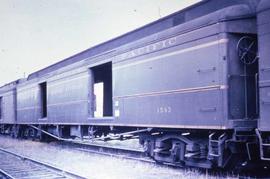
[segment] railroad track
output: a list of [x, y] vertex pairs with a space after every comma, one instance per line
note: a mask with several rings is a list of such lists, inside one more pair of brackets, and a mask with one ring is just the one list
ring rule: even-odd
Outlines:
[[64, 170], [46, 163], [23, 156], [9, 151], [5, 149], [0, 148], [0, 178], [15, 179], [63, 179], [67, 178], [78, 179], [86, 179], [83, 177], [78, 175]]
[[[110, 156], [139, 161], [139, 162], [155, 164], [155, 165], [165, 167], [169, 167], [181, 170], [190, 170], [192, 171], [196, 170], [201, 173], [204, 173], [211, 178], [211, 177], [215, 178], [217, 174], [220, 178], [227, 178], [228, 173], [229, 173], [233, 172], [231, 170], [217, 171], [215, 170], [201, 169], [189, 167], [184, 167], [180, 165], [173, 165], [169, 163], [163, 163], [157, 162], [154, 160], [146, 156], [146, 154], [141, 150], [136, 150], [128, 148], [119, 147], [107, 145], [97, 144], [84, 142], [70, 141], [63, 141], [65, 142], [61, 142], [58, 144], [64, 146], [78, 150], [84, 152], [94, 153], [94, 154]], [[239, 171], [235, 171], [234, 175], [238, 178], [247, 179], [253, 179], [258, 178], [255, 173], [254, 175], [248, 171], [244, 172], [240, 170]], [[269, 174], [265, 175], [265, 174], [261, 176], [269, 176]], [[266, 178], [270, 178], [268, 177], [263, 177]]]
[[76, 148], [76, 150], [77, 150], [99, 154], [112, 156], [125, 158], [127, 159], [138, 160], [143, 162], [154, 163], [155, 163], [155, 161], [151, 159], [146, 157], [144, 151], [127, 148], [104, 145], [103, 145], [92, 143], [94, 141], [110, 139], [119, 139], [121, 136], [135, 134], [139, 132], [142, 132], [149, 131], [149, 129], [136, 130], [136, 131], [122, 133], [115, 136], [98, 137], [87, 141], [82, 141], [71, 139], [67, 139], [59, 137], [44, 130], [38, 128], [38, 127], [32, 125], [28, 125], [31, 127], [55, 139], [60, 142], [58, 143], [61, 145], [65, 145], [71, 147], [71, 146]]
[[58, 143], [63, 146], [71, 147], [76, 150], [83, 151], [81, 152], [86, 152], [98, 154], [109, 156], [118, 157], [133, 160], [135, 160], [148, 163], [156, 163], [154, 160], [146, 156], [146, 154], [142, 150], [126, 148], [99, 144], [89, 143], [84, 143], [75, 141], [71, 142], [62, 141], [62, 142]]

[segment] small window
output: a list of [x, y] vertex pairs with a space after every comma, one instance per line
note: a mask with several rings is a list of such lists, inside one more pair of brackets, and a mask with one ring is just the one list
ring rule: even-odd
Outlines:
[[2, 105], [3, 101], [1, 96], [0, 99], [0, 119], [2, 119], [2, 115], [3, 117], [2, 113], [3, 115], [3, 103]]
[[47, 83], [45, 82], [43, 83], [41, 83], [40, 86], [40, 93], [41, 99], [40, 97], [41, 101], [40, 100], [41, 107], [41, 118], [46, 118], [47, 116]]

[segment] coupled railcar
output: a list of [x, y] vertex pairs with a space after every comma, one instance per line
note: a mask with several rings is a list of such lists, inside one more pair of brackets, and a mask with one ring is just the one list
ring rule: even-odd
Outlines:
[[[266, 162], [269, 158], [269, 148], [267, 144], [269, 136], [269, 126], [267, 122], [269, 115], [268, 57], [265, 48], [269, 42], [267, 30], [268, 20], [266, 16], [269, 10], [267, 1], [252, 0], [244, 1], [222, 1], [209, 0], [200, 3], [162, 20], [90, 49], [67, 59], [54, 65], [32, 74], [25, 81], [21, 80], [5, 86], [0, 89], [1, 122], [1, 133], [9, 133], [13, 136], [36, 137], [42, 137], [47, 133], [58, 138], [68, 138], [76, 136], [83, 139], [87, 134], [91, 137], [106, 135], [111, 132], [119, 133], [123, 140], [123, 131], [139, 137], [146, 153], [159, 162], [166, 162], [178, 165], [196, 166], [206, 168], [220, 167], [224, 168], [237, 159], [240, 162], [262, 160]], [[257, 52], [257, 43], [259, 47], [260, 59]], [[215, 5], [212, 9], [206, 5]], [[5, 110], [11, 111], [7, 116]]]
[[269, 143], [270, 135], [270, 126], [269, 122], [270, 116], [270, 63], [268, 50], [270, 46], [270, 22], [269, 18], [270, 10], [270, 1], [264, 0], [260, 2], [257, 8], [257, 21], [258, 37], [259, 57], [260, 55], [259, 64], [259, 82], [258, 87], [259, 85], [260, 105], [260, 114], [258, 122], [258, 128], [256, 132], [259, 139], [260, 149], [260, 155], [262, 160], [270, 161], [270, 141]]
[[16, 115], [15, 111], [16, 109], [16, 86], [18, 82], [19, 81], [14, 81], [0, 88], [0, 95], [1, 93], [0, 101], [1, 107], [0, 105], [1, 110], [0, 111], [0, 122], [2, 123], [9, 124], [13, 124], [15, 123]]

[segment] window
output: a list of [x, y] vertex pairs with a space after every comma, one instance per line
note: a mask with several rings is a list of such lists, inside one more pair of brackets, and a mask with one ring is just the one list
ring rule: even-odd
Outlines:
[[41, 108], [41, 116], [42, 118], [46, 118], [47, 116], [47, 83], [45, 82], [43, 83], [41, 83], [40, 86], [40, 97], [41, 95], [40, 99], [41, 101], [40, 100]]
[[93, 81], [92, 79], [91, 85], [92, 85], [90, 89], [92, 89], [91, 93], [94, 94], [92, 99], [94, 103], [94, 109], [93, 113], [94, 117], [97, 117], [112, 116], [112, 63], [110, 62], [97, 66], [96, 66], [90, 69]]

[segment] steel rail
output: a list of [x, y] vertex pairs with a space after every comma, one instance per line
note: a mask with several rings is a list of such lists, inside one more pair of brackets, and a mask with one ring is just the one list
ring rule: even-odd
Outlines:
[[[49, 169], [56, 174], [63, 176], [61, 177], [69, 178], [82, 179], [86, 179], [86, 178], [74, 173], [60, 168], [44, 162], [28, 157], [24, 156], [20, 154], [15, 153], [2, 148], [0, 148], [0, 151], [7, 154], [17, 157], [25, 161], [29, 161], [34, 164], [38, 166], [41, 166], [46, 168]], [[0, 172], [4, 174], [3, 175], [7, 176], [7, 177], [12, 179], [16, 179], [16, 177], [13, 177], [12, 174], [9, 174], [8, 171], [6, 171], [2, 169], [0, 169]]]
[[91, 153], [104, 155], [109, 156], [117, 157], [134, 160], [151, 163], [156, 163], [154, 160], [146, 156], [146, 155], [143, 150], [134, 149], [123, 147], [118, 147], [107, 145], [96, 144], [86, 143], [79, 143], [73, 142], [59, 141], [59, 145], [71, 147], [76, 150], [82, 151], [83, 152], [87, 152]]
[[0, 173], [9, 178], [10, 179], [17, 179], [15, 178], [0, 168]]
[[144, 151], [127, 148], [111, 146], [98, 144], [91, 143], [89, 142], [99, 141], [103, 141], [107, 139], [115, 140], [113, 139], [118, 138], [121, 136], [135, 134], [143, 132], [148, 132], [152, 130], [152, 128], [149, 128], [143, 129], [127, 132], [121, 133], [113, 136], [99, 137], [88, 139], [90, 140], [80, 141], [72, 139], [67, 139], [60, 137], [57, 136], [39, 128], [33, 125], [27, 125], [45, 134], [54, 138], [58, 141], [60, 145], [64, 145], [70, 147], [74, 147], [75, 150], [84, 151], [82, 152], [87, 152], [104, 155], [118, 157], [145, 162], [151, 163], [155, 163], [157, 162], [152, 159], [148, 158], [146, 158]]

